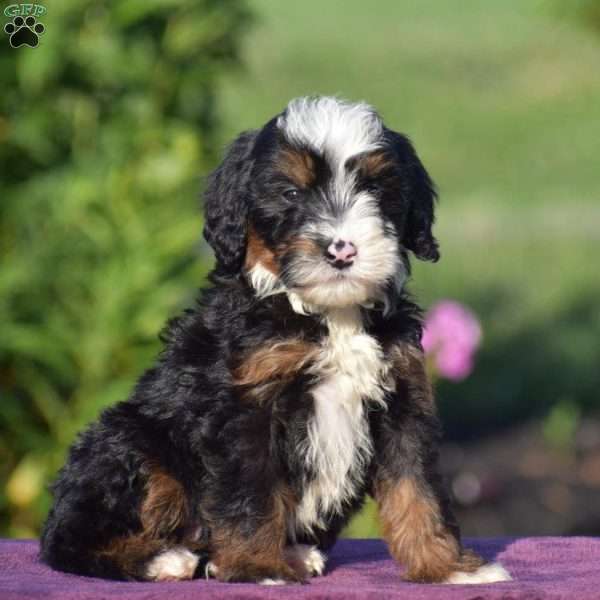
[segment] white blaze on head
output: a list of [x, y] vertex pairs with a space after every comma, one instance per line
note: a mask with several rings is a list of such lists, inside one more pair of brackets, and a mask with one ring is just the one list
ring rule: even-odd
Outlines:
[[333, 159], [337, 164], [337, 169], [343, 168], [347, 159], [358, 154], [374, 150], [379, 147], [383, 131], [383, 125], [380, 118], [371, 106], [363, 102], [355, 103], [347, 102], [334, 97], [303, 97], [292, 100], [288, 105], [284, 114], [278, 119], [277, 124], [291, 142], [306, 146]]

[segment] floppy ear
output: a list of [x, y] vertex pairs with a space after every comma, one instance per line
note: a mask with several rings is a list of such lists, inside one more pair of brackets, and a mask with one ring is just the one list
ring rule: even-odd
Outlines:
[[250, 131], [241, 134], [229, 147], [222, 163], [208, 178], [204, 198], [205, 220], [204, 237], [214, 250], [217, 261], [217, 270], [228, 273], [236, 273], [241, 269], [245, 254], [247, 229], [249, 181], [253, 162], [252, 153], [256, 132]]
[[440, 257], [438, 243], [432, 233], [432, 228], [435, 220], [434, 211], [437, 195], [435, 186], [417, 155], [410, 141], [403, 135], [387, 130], [386, 132], [396, 153], [406, 180], [406, 189], [408, 204], [408, 208], [403, 237], [403, 245], [414, 253], [417, 258], [436, 262]]

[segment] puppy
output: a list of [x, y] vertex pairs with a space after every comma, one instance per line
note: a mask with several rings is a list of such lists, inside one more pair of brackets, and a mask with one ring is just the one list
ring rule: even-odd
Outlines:
[[75, 442], [53, 488], [54, 501], [41, 538], [41, 558], [55, 569], [91, 576], [139, 580], [179, 580], [207, 574], [223, 581], [298, 582], [324, 571], [324, 554], [369, 493], [377, 501], [383, 534], [393, 557], [405, 567], [405, 579], [417, 582], [486, 582], [510, 578], [500, 565], [490, 565], [463, 547], [436, 466], [440, 429], [421, 347], [421, 313], [403, 289], [410, 271], [409, 256], [436, 262], [440, 254], [432, 231], [435, 197], [434, 185], [407, 138], [386, 128], [371, 106], [318, 97], [296, 99], [260, 130], [243, 133], [234, 141], [220, 167], [209, 178], [205, 194], [205, 237], [216, 254], [216, 265], [196, 306], [170, 322], [163, 335], [165, 346], [155, 366], [142, 376], [129, 399], [107, 410]]

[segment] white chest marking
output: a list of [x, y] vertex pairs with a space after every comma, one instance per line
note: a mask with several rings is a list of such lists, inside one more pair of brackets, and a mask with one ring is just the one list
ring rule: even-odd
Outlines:
[[326, 317], [330, 335], [323, 344], [320, 356], [314, 368], [314, 373], [319, 375], [321, 382], [311, 391], [314, 398], [314, 415], [308, 426], [307, 445], [299, 450], [304, 454], [307, 465], [317, 474], [306, 490], [296, 512], [296, 527], [309, 531], [315, 527], [323, 526], [323, 514], [342, 511], [344, 504], [352, 500], [363, 479], [365, 469], [372, 455], [372, 445], [365, 412], [365, 401], [383, 404], [384, 384], [389, 367], [384, 360], [382, 350], [377, 341], [364, 332], [359, 307], [331, 310]]

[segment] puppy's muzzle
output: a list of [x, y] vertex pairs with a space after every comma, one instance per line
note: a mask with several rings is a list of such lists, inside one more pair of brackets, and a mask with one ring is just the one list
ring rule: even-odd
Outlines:
[[357, 249], [354, 242], [338, 239], [333, 241], [332, 241], [325, 252], [325, 256], [330, 265], [341, 270], [349, 267], [352, 265], [357, 254]]

